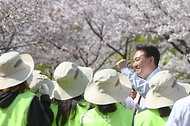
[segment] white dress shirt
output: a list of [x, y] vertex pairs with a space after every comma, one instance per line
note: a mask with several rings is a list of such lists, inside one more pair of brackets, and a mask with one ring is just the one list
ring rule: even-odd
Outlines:
[[169, 117], [167, 121], [166, 126], [190, 126], [190, 96], [187, 96], [187, 97], [180, 99], [177, 101], [175, 103]]
[[[145, 97], [150, 88], [149, 87], [149, 81], [154, 75], [160, 71], [160, 70], [161, 69], [157, 68], [150, 74], [149, 75], [146, 79], [146, 80], [141, 78], [134, 73], [130, 70], [127, 68], [126, 68], [122, 70], [122, 73], [127, 76], [127, 77], [130, 81], [132, 85], [132, 87], [136, 90], [137, 94], [137, 96], [134, 100], [135, 105], [137, 109], [137, 113], [146, 109], [144, 105], [145, 101]], [[129, 104], [132, 104], [130, 103], [125, 103], [130, 101], [129, 100], [125, 100], [123, 103], [126, 108], [130, 108], [126, 106]], [[142, 96], [140, 102], [139, 106], [137, 103], [140, 96], [140, 95]]]

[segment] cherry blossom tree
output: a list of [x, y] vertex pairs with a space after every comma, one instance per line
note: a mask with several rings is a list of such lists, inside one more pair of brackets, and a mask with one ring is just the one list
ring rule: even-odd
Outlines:
[[29, 0], [3, 0], [3, 3], [1, 0], [0, 21], [1, 19], [0, 28], [0, 40], [3, 44], [0, 44], [1, 52], [13, 49], [30, 53], [34, 57], [36, 65], [47, 68], [52, 75], [54, 69], [61, 61], [71, 61], [83, 66], [91, 66], [95, 71], [104, 68], [114, 68], [117, 61], [122, 58], [127, 58], [129, 66], [132, 66], [131, 60], [134, 53], [134, 48], [136, 44], [143, 43], [152, 43], [157, 45], [162, 55], [160, 66], [161, 69], [170, 69], [181, 79], [190, 78], [188, 69], [190, 68], [189, 57], [189, 20], [189, 1], [165, 0], [105, 0], [44, 0], [46, 1], [38, 0], [27, 1]]
[[19, 48], [20, 49], [23, 47], [29, 47], [34, 44], [36, 44], [34, 40], [38, 37], [34, 33], [35, 30], [40, 24], [35, 21], [41, 17], [40, 8], [40, 6], [43, 4], [39, 1], [35, 1], [23, 0], [25, 1], [17, 0], [1, 0], [0, 3], [0, 47], [1, 53], [6, 52], [10, 50], [15, 50]]
[[134, 10], [132, 14], [132, 16], [134, 13], [137, 18], [136, 22], [139, 22], [143, 24], [142, 30], [149, 33], [155, 33], [165, 39], [166, 40], [162, 41], [162, 45], [166, 43], [167, 43], [171, 44], [173, 48], [174, 48], [179, 52], [171, 51], [164, 54], [162, 62], [163, 61], [165, 63], [164, 58], [169, 57], [170, 61], [165, 65], [161, 66], [165, 69], [171, 69], [176, 72], [182, 73], [187, 77], [189, 77], [189, 73], [188, 69], [190, 68], [189, 62], [190, 64], [190, 44], [189, 37], [190, 33], [189, 28], [190, 30], [189, 20], [190, 22], [189, 13], [189, 9], [190, 1], [186, 0], [188, 1], [183, 0], [181, 1], [173, 0], [167, 1], [169, 0], [147, 0], [143, 1], [137, 0], [134, 1], [130, 0], [128, 1], [127, 2], [128, 8]]

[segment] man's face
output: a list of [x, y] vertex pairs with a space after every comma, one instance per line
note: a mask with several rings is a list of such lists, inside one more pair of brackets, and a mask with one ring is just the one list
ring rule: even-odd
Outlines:
[[136, 52], [133, 58], [133, 66], [135, 70], [137, 75], [144, 79], [148, 78], [147, 77], [150, 73], [150, 68], [151, 70], [150, 65], [150, 58], [146, 58], [145, 55], [144, 51], [140, 50]]

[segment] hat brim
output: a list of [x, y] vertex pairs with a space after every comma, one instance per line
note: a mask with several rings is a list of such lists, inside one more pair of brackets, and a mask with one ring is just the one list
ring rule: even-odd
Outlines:
[[0, 81], [2, 84], [0, 85], [0, 89], [3, 89], [15, 86], [25, 81], [31, 74], [34, 68], [34, 62], [32, 57], [28, 54], [21, 54], [20, 57], [21, 55], [21, 60], [22, 58], [24, 65], [25, 63], [24, 69], [23, 69], [12, 74], [8, 76], [4, 77], [0, 77]]
[[181, 98], [188, 96], [190, 89], [189, 84], [181, 83], [177, 83], [175, 87], [171, 90], [168, 90], [167, 94], [157, 95], [150, 89], [147, 94], [145, 100], [146, 98], [145, 103], [145, 107], [151, 109], [155, 109], [168, 106], [174, 105], [175, 102]]
[[42, 71], [37, 70], [33, 70], [33, 71], [29, 77], [27, 78], [27, 82], [30, 88], [30, 91], [34, 93], [35, 93], [42, 84], [41, 83], [37, 83], [36, 81], [39, 76], [41, 72]]
[[101, 92], [98, 87], [94, 82], [92, 79], [91, 82], [87, 85], [84, 95], [85, 100], [86, 100], [94, 104], [102, 105], [114, 103], [119, 102], [121, 102], [128, 97], [130, 93], [132, 88], [131, 89], [131, 84], [129, 80], [128, 80], [126, 76], [120, 73], [117, 74], [119, 74], [119, 78], [120, 84], [119, 83], [120, 88], [118, 88], [118, 90], [111, 92]]
[[53, 97], [59, 100], [65, 100], [73, 98], [78, 96], [84, 93], [84, 91], [87, 85], [91, 79], [93, 74], [93, 72], [91, 68], [83, 67], [78, 67], [82, 72], [83, 73], [83, 77], [81, 77], [77, 78], [76, 85], [75, 83], [72, 87], [64, 88], [64, 89], [60, 86], [59, 85], [56, 81], [52, 82], [54, 83], [54, 90], [52, 92], [51, 98]]

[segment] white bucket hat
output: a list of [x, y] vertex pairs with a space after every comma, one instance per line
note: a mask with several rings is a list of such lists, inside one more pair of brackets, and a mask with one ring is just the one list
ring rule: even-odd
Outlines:
[[37, 92], [39, 88], [42, 84], [46, 84], [51, 92], [49, 93], [51, 96], [51, 93], [53, 89], [52, 90], [53, 86], [53, 82], [45, 75], [41, 74], [41, 71], [37, 70], [33, 70], [32, 74], [31, 74], [27, 80], [28, 85], [29, 83], [30, 90], [31, 92], [36, 93], [36, 90]]
[[32, 57], [28, 54], [20, 54], [17, 52], [16, 51], [12, 51], [12, 52], [5, 53], [0, 56], [0, 89], [4, 89], [10, 87], [15, 86], [23, 82], [29, 77], [32, 72], [34, 68], [34, 62]]
[[87, 86], [84, 94], [84, 98], [88, 101], [94, 104], [102, 105], [114, 103], [119, 102], [121, 102], [128, 97], [132, 89], [131, 84], [127, 77], [113, 69], [105, 69], [101, 70], [96, 73], [91, 81]]
[[152, 109], [164, 107], [174, 105], [174, 103], [179, 99], [188, 96], [190, 89], [190, 88], [189, 84], [182, 83], [178, 83], [176, 80], [176, 79], [168, 70], [164, 70], [159, 72], [151, 78], [150, 83], [149, 81], [150, 86], [150, 90], [148, 92], [146, 96], [145, 105], [146, 108], [148, 108]]
[[36, 92], [41, 85], [41, 83], [37, 83], [41, 80], [36, 81], [38, 80], [36, 79], [40, 77], [40, 72], [42, 71], [37, 70], [33, 70], [32, 74], [27, 78], [27, 82], [30, 88], [30, 91], [34, 93]]
[[93, 74], [93, 72], [91, 68], [87, 67], [76, 66], [74, 63], [70, 62], [63, 62], [57, 66], [54, 72], [54, 80], [55, 78], [54, 85], [55, 86], [54, 89], [53, 95], [56, 99], [60, 100], [64, 100], [73, 98], [82, 94], [83, 94], [85, 89], [87, 85], [91, 79]]

